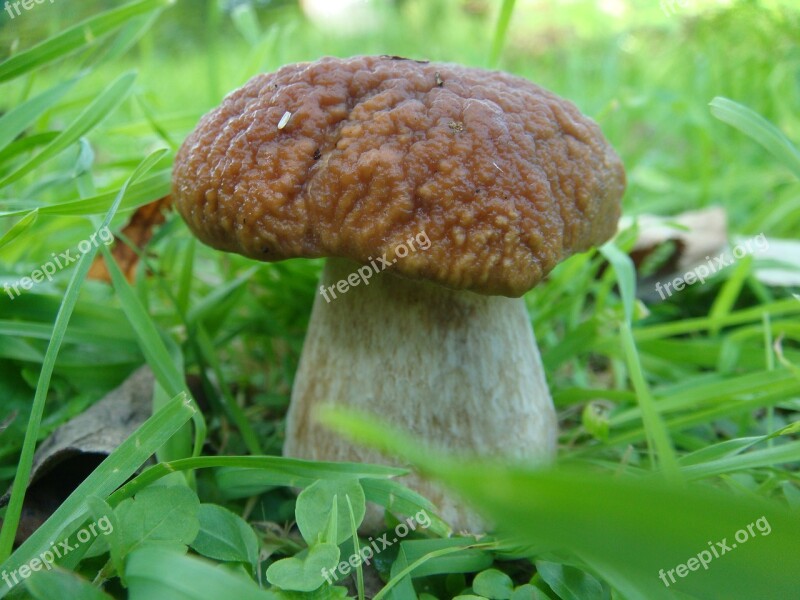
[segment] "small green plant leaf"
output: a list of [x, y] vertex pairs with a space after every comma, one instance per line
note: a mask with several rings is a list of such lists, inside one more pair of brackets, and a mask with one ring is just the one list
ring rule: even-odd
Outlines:
[[582, 425], [586, 431], [596, 439], [605, 441], [608, 437], [610, 423], [609, 418], [609, 411], [605, 404], [598, 402], [588, 402], [585, 406], [581, 416]]
[[281, 596], [269, 591], [259, 589], [255, 582], [203, 560], [171, 549], [154, 546], [145, 546], [129, 555], [126, 567], [126, 571], [129, 584], [129, 600], [218, 600], [222, 598], [234, 598], [238, 600], [281, 600]]
[[511, 578], [506, 574], [496, 569], [488, 569], [477, 574], [472, 585], [474, 591], [480, 595], [493, 600], [507, 600], [511, 598], [514, 586]]
[[[350, 498], [357, 526], [361, 524], [365, 515], [366, 505], [364, 491], [357, 479], [353, 478], [336, 481], [332, 480], [320, 480], [303, 490], [298, 497], [296, 512], [297, 523], [301, 533], [308, 544], [314, 544], [328, 529], [329, 517], [335, 506], [337, 515], [336, 526], [336, 544], [340, 544], [351, 537], [349, 510], [346, 498]], [[336, 498], [336, 505], [332, 504]]]
[[323, 531], [319, 534], [318, 534], [316, 542], [329, 543], [336, 544], [337, 542], [339, 527], [339, 514], [338, 495], [335, 494], [331, 501], [331, 506], [327, 516], [327, 521]]
[[609, 600], [611, 593], [594, 577], [579, 569], [571, 566], [545, 561], [536, 561], [536, 567], [542, 578], [559, 597], [564, 600]]
[[74, 573], [64, 571], [59, 569], [45, 571], [40, 571], [27, 580], [26, 587], [35, 600], [51, 600], [55, 598], [60, 598], [74, 600], [113, 600], [111, 597]]
[[311, 592], [318, 589], [327, 581], [326, 573], [330, 579], [339, 561], [340, 551], [337, 545], [327, 543], [320, 543], [312, 546], [301, 555], [280, 560], [270, 565], [266, 573], [267, 580], [272, 584], [283, 589], [304, 592]]
[[115, 510], [115, 514], [120, 524], [122, 538], [126, 555], [144, 543], [163, 542], [190, 545], [197, 537], [200, 527], [198, 516], [200, 504], [196, 494], [190, 488], [180, 485], [175, 486], [156, 486], [145, 489], [134, 497], [121, 502]]
[[259, 549], [259, 541], [252, 527], [241, 517], [225, 508], [212, 504], [201, 504], [198, 514], [200, 528], [197, 536], [191, 544], [191, 548], [196, 552], [206, 557], [221, 561], [246, 563], [257, 569]]
[[536, 587], [530, 584], [525, 584], [516, 588], [512, 594], [510, 600], [549, 600], [547, 596], [540, 590]]
[[87, 500], [87, 506], [92, 517], [97, 524], [106, 523], [105, 529], [101, 529], [103, 535], [98, 535], [87, 552], [86, 557], [99, 556], [106, 553], [110, 554], [111, 562], [124, 583], [124, 565], [123, 561], [124, 551], [121, 533], [121, 528], [112, 507], [102, 499], [96, 496], [89, 496]]

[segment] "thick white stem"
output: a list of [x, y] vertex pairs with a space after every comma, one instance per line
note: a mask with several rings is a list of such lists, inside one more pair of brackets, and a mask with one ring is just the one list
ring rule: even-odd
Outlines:
[[[288, 418], [284, 453], [288, 456], [319, 460], [387, 463], [387, 459], [370, 449], [355, 446], [319, 425], [314, 418], [319, 407], [330, 402], [365, 411], [451, 453], [542, 460], [554, 455], [557, 433], [557, 421], [524, 300], [449, 290], [435, 284], [404, 279], [387, 273], [377, 274], [342, 293], [334, 287], [357, 270], [360, 265], [343, 259], [329, 259], [321, 280], [329, 301], [317, 294], [292, 396]], [[456, 530], [480, 531], [485, 525], [457, 499], [414, 475], [406, 482], [429, 498], [439, 507], [441, 516]]]

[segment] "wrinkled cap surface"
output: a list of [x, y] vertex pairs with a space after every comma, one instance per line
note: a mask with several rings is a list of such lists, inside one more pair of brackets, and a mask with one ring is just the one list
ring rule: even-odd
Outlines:
[[298, 257], [344, 257], [366, 264], [384, 255], [390, 271], [406, 277], [433, 281], [450, 288], [518, 297], [539, 282], [561, 259], [607, 240], [616, 230], [625, 180], [623, 165], [595, 123], [569, 102], [521, 78], [498, 72], [388, 57], [367, 57], [345, 59], [325, 58], [312, 63], [288, 65], [274, 73], [258, 75], [203, 118], [181, 147], [174, 164], [173, 193], [178, 209], [197, 237], [211, 246], [266, 261]]

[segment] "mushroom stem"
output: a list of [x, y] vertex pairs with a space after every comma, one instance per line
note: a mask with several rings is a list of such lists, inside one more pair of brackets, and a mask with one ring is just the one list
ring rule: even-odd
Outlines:
[[[316, 297], [295, 383], [288, 417], [284, 455], [315, 460], [387, 463], [375, 450], [355, 446], [318, 424], [314, 417], [322, 404], [345, 405], [368, 413], [456, 454], [543, 460], [554, 455], [558, 424], [524, 300], [447, 289], [428, 282], [407, 280], [386, 272], [375, 274], [365, 282], [361, 280], [343, 294], [335, 286], [357, 272], [360, 265], [346, 259], [328, 259], [320, 281], [330, 301]], [[431, 499], [454, 530], [480, 531], [486, 526], [468, 508], [435, 485], [411, 474], [406, 483]]]

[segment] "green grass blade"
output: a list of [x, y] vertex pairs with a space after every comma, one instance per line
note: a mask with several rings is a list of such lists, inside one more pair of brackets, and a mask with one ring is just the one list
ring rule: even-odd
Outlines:
[[[103, 245], [102, 250], [112, 283], [125, 313], [133, 329], [137, 334], [140, 347], [158, 382], [170, 396], [177, 393], [188, 392], [183, 374], [176, 366], [156, 326], [120, 270], [109, 249]], [[200, 455], [208, 429], [199, 409], [195, 415], [195, 438], [193, 455]]]
[[120, 27], [133, 18], [170, 4], [172, 0], [141, 0], [108, 11], [86, 20], [43, 42], [9, 59], [0, 65], [0, 83], [13, 79], [65, 56], [86, 46], [92, 45], [98, 38]]
[[223, 371], [215, 352], [212, 342], [202, 325], [198, 325], [196, 331], [196, 345], [198, 353], [211, 369], [215, 376], [223, 404], [229, 416], [238, 429], [247, 448], [254, 455], [260, 455], [264, 454], [257, 435], [245, 413], [238, 405], [225, 380]]
[[185, 381], [181, 373], [177, 370], [157, 328], [148, 315], [146, 310], [125, 278], [109, 251], [105, 249], [104, 256], [115, 290], [124, 311], [133, 329], [137, 334], [140, 346], [159, 383], [163, 386], [169, 395], [173, 395], [186, 391]]
[[48, 144], [61, 133], [57, 131], [48, 131], [41, 133], [28, 135], [24, 137], [16, 139], [0, 152], [0, 167], [4, 163], [11, 159], [19, 157], [23, 154], [36, 148]]
[[[380, 600], [390, 593], [394, 587], [404, 580], [404, 578], [428, 562], [434, 559], [461, 552], [464, 550], [464, 546], [454, 546], [433, 551], [414, 561], [394, 575], [384, 588], [373, 597], [373, 600]], [[480, 547], [478, 545], [471, 547]]]
[[766, 311], [774, 318], [785, 315], [800, 315], [800, 304], [792, 299], [784, 299], [765, 305], [748, 307], [732, 313], [715, 321], [708, 317], [686, 319], [643, 327], [637, 327], [635, 334], [637, 341], [641, 341], [688, 334], [711, 329], [716, 326], [730, 326], [739, 325], [750, 322], [759, 322], [763, 319], [763, 315]]
[[[99, 342], [108, 344], [109, 348], [113, 348], [114, 343], [135, 341], [128, 337], [125, 332], [105, 330], [98, 328], [93, 329], [70, 327], [65, 336], [65, 342], [88, 345]], [[31, 338], [49, 340], [52, 335], [52, 325], [24, 320], [0, 320], [0, 335], [12, 337], [27, 337]]]
[[780, 130], [756, 112], [742, 105], [724, 97], [715, 97], [710, 104], [712, 114], [720, 120], [734, 127], [761, 145], [795, 174], [800, 179], [800, 152]]
[[628, 323], [623, 323], [620, 332], [623, 348], [630, 376], [641, 411], [642, 420], [648, 441], [648, 446], [656, 451], [659, 464], [667, 476], [673, 479], [680, 478], [676, 454], [667, 428], [661, 415], [655, 405], [655, 400], [647, 384], [636, 347], [631, 328]]
[[211, 468], [218, 468], [217, 477], [221, 489], [229, 493], [229, 497], [234, 498], [250, 497], [274, 486], [305, 487], [320, 479], [385, 478], [406, 475], [408, 470], [376, 465], [336, 462], [319, 462], [273, 456], [218, 456], [216, 457], [194, 457], [156, 465], [146, 471], [117, 491], [108, 502], [114, 507], [123, 499], [131, 497], [148, 485], [174, 472]]
[[489, 66], [494, 67], [497, 65], [505, 43], [507, 32], [514, 9], [515, 4], [515, 0], [503, 0], [500, 10], [495, 28], [489, 60]]
[[630, 376], [641, 411], [642, 419], [650, 450], [658, 458], [658, 463], [669, 478], [676, 479], [680, 477], [674, 448], [665, 424], [655, 405], [655, 400], [647, 383], [636, 346], [631, 326], [634, 310], [636, 281], [634, 265], [629, 256], [618, 249], [613, 243], [609, 242], [600, 248], [600, 252], [606, 257], [615, 272], [624, 308], [625, 319], [621, 326], [620, 337]]
[[233, 294], [243, 292], [245, 286], [250, 280], [253, 274], [259, 270], [259, 266], [252, 267], [236, 278], [222, 285], [218, 286], [190, 309], [187, 316], [186, 323], [189, 328], [193, 327], [197, 324], [209, 318], [220, 305], [223, 301]]
[[783, 463], [800, 463], [800, 442], [796, 441], [790, 443], [726, 457], [700, 464], [684, 467], [683, 471], [688, 479], [698, 479], [750, 469], [754, 469], [766, 467], [774, 467]]
[[56, 104], [74, 85], [78, 81], [79, 76], [55, 86], [13, 108], [0, 118], [0, 150], [4, 149], [20, 134], [47, 110]]
[[[129, 20], [113, 38], [113, 40], [101, 47], [96, 47], [92, 55], [85, 62], [86, 68], [93, 68], [102, 63], [108, 63], [120, 59], [130, 48], [134, 46], [159, 18], [162, 11], [162, 6], [157, 8], [143, 15]], [[169, 3], [164, 1], [164, 5]]]
[[[33, 458], [52, 376], [58, 354], [64, 339], [71, 316], [77, 302], [81, 287], [98, 250], [97, 245], [92, 245], [91, 249], [81, 256], [66, 291], [53, 327], [53, 335], [49, 343], [38, 381], [16, 474], [14, 480], [11, 497], [0, 534], [0, 562], [4, 562], [10, 554], [22, 511], [23, 504], [33, 462]], [[131, 182], [139, 178], [155, 161], [153, 157], [159, 158], [163, 152], [158, 152], [145, 159], [126, 182], [121, 189], [109, 210], [100, 229], [109, 225], [119, 206]]]
[[0, 240], [0, 249], [11, 242], [27, 230], [37, 221], [39, 213], [38, 209], [34, 209], [12, 226]]
[[257, 13], [252, 3], [242, 3], [234, 7], [230, 16], [234, 26], [247, 42], [250, 46], [254, 46], [261, 40], [261, 32]]
[[[129, 187], [128, 192], [120, 205], [120, 211], [127, 210], [132, 210], [168, 194], [171, 186], [171, 174], [169, 170], [163, 170], [149, 177], [144, 178]], [[99, 214], [105, 212], [109, 204], [118, 194], [118, 190], [102, 193], [93, 197], [38, 207], [39, 215], [86, 216]], [[21, 209], [0, 212], [0, 218], [27, 215], [31, 209]]]
[[720, 331], [725, 318], [729, 316], [744, 286], [746, 280], [750, 272], [750, 268], [752, 261], [752, 257], [748, 256], [739, 261], [734, 270], [717, 295], [709, 312], [709, 317], [714, 324], [710, 329], [709, 333], [713, 336], [717, 335]]
[[620, 250], [613, 242], [609, 242], [599, 248], [600, 252], [612, 266], [614, 270], [619, 288], [619, 292], [623, 305], [625, 318], [628, 323], [632, 323], [636, 298], [636, 272], [633, 263], [628, 255]]
[[437, 508], [425, 497], [392, 479], [374, 479], [364, 478], [360, 480], [367, 500], [385, 507], [390, 512], [397, 515], [412, 516], [421, 511], [426, 512], [430, 518], [431, 524], [428, 528], [430, 532], [445, 538], [449, 537], [452, 531], [447, 523], [437, 516]]
[[[349, 494], [345, 498], [348, 506], [351, 529], [351, 538], [353, 545], [353, 554], [361, 556], [361, 547], [358, 538], [358, 530], [352, 505]], [[363, 567], [361, 562], [359, 562], [356, 568], [357, 581], [356, 584], [358, 595], [358, 600], [365, 600]]]
[[136, 75], [135, 73], [131, 72], [121, 76], [110, 85], [103, 93], [81, 112], [77, 119], [64, 130], [38, 154], [33, 157], [14, 172], [0, 181], [0, 187], [4, 187], [13, 182], [18, 180], [40, 165], [57, 155], [95, 127], [119, 105], [131, 91]]

